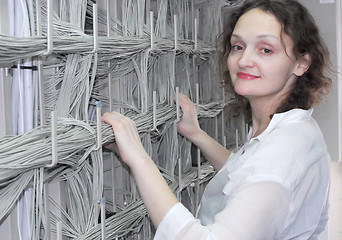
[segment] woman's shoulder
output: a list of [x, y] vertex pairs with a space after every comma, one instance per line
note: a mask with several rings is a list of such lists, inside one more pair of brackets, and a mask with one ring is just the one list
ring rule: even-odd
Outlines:
[[299, 182], [312, 166], [319, 168], [328, 164], [330, 158], [321, 132], [316, 122], [311, 116], [311, 111], [298, 110], [276, 116], [274, 120], [266, 131], [258, 137], [251, 140], [243, 146], [241, 150], [234, 155], [232, 160], [227, 166], [230, 173], [230, 178], [244, 180], [241, 182], [256, 181], [276, 181], [290, 188], [292, 188]]
[[276, 128], [265, 137], [261, 143], [262, 148], [270, 149], [271, 148], [275, 150], [279, 153], [284, 152], [284, 150], [287, 154], [296, 154], [294, 155], [308, 154], [319, 151], [325, 152], [327, 148], [321, 131], [317, 123], [313, 118], [309, 118], [301, 121], [291, 122], [281, 125]]
[[249, 173], [248, 174], [250, 179], [264, 178], [277, 179], [281, 182], [289, 184], [293, 184], [304, 175], [305, 175], [309, 168], [314, 165], [318, 166], [322, 164], [326, 164], [329, 160], [329, 155], [323, 138], [319, 128], [315, 121], [311, 118], [304, 121], [289, 122], [291, 123], [281, 125], [275, 128], [269, 133], [258, 140], [249, 147], [246, 147], [246, 150], [244, 154], [240, 156], [240, 161], [245, 163], [241, 168], [249, 168]]

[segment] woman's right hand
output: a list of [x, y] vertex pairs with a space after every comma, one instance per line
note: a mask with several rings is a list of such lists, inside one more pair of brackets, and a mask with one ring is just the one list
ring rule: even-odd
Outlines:
[[193, 141], [197, 134], [201, 132], [201, 130], [198, 122], [197, 115], [196, 104], [191, 101], [187, 96], [181, 93], [179, 95], [179, 100], [180, 108], [182, 109], [183, 115], [177, 126], [178, 130], [179, 133], [188, 139], [188, 140]]

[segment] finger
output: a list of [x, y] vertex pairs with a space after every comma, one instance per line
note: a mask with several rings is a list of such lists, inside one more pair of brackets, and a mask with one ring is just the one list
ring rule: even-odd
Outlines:
[[117, 147], [115, 143], [110, 143], [103, 145], [103, 148], [112, 152], [118, 153], [118, 151]]
[[[186, 101], [186, 98], [188, 98], [185, 94], [181, 93], [179, 93], [178, 98], [179, 102]], [[174, 101], [176, 101], [176, 96], [174, 96]]]
[[126, 117], [121, 114], [117, 112], [113, 111], [114, 112], [108, 112], [104, 113], [101, 119], [104, 122], [109, 123], [107, 124], [113, 125], [119, 121], [125, 118]]
[[112, 113], [107, 113], [103, 114], [102, 118], [102, 122], [103, 121], [111, 125], [113, 129], [113, 131], [119, 133], [119, 132], [132, 133], [136, 135], [137, 135], [137, 131], [135, 123], [133, 120], [117, 112], [110, 112]]
[[188, 103], [190, 100], [187, 96], [181, 93], [179, 95], [179, 103], [181, 107]]
[[179, 99], [185, 101], [186, 101], [190, 100], [188, 96], [182, 93], [179, 93]]
[[179, 103], [180, 107], [182, 110], [184, 112], [192, 110], [195, 106], [195, 104], [185, 95], [183, 94], [179, 96]]

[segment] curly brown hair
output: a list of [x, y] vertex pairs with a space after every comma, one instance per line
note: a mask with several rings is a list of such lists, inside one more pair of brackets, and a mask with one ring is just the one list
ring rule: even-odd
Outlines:
[[219, 39], [218, 51], [220, 58], [220, 68], [227, 92], [234, 95], [234, 102], [229, 106], [238, 112], [244, 112], [247, 123], [251, 121], [251, 111], [248, 99], [236, 93], [231, 81], [227, 65], [227, 59], [231, 49], [230, 39], [235, 27], [236, 23], [243, 14], [253, 9], [257, 8], [265, 12], [273, 14], [282, 26], [283, 31], [292, 38], [294, 44], [293, 51], [296, 58], [308, 53], [311, 58], [311, 63], [309, 68], [304, 75], [300, 76], [295, 83], [285, 99], [280, 104], [275, 113], [281, 113], [296, 108], [304, 109], [306, 110], [322, 102], [327, 96], [330, 91], [332, 80], [327, 76], [327, 72], [330, 68], [330, 61], [329, 52], [319, 33], [319, 31], [312, 16], [305, 7], [295, 0], [249, 0], [231, 13], [223, 33]]

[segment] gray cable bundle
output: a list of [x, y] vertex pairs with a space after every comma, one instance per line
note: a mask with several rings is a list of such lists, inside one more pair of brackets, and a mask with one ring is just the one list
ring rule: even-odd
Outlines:
[[[97, 53], [92, 53], [93, 43], [92, 30], [85, 28], [86, 15], [92, 17], [92, 6], [85, 0], [77, 0], [73, 1], [61, 0], [61, 17], [54, 13], [53, 55], [42, 57], [47, 47], [46, 37], [17, 38], [0, 35], [0, 67], [10, 67], [12, 62], [29, 57], [37, 57], [42, 60], [49, 60], [44, 64], [45, 116], [48, 120], [51, 111], [56, 110], [59, 117], [57, 130], [58, 140], [58, 164], [51, 168], [45, 168], [51, 161], [51, 151], [50, 126], [39, 127], [26, 134], [18, 136], [6, 136], [0, 140], [0, 195], [2, 199], [0, 206], [0, 221], [5, 218], [26, 188], [33, 187], [35, 193], [33, 223], [33, 240], [46, 236], [49, 218], [55, 228], [61, 221], [63, 236], [80, 239], [98, 239], [100, 235], [100, 227], [97, 222], [99, 211], [98, 201], [106, 190], [103, 180], [105, 172], [102, 151], [96, 149], [96, 124], [88, 120], [94, 117], [94, 100], [101, 100], [106, 108], [111, 104], [122, 111], [129, 110], [124, 114], [134, 120], [147, 152], [152, 156], [175, 192], [181, 194], [183, 188], [190, 197], [193, 180], [198, 178], [196, 170], [191, 167], [191, 144], [177, 135], [175, 122], [176, 114], [174, 99], [176, 86], [195, 100], [195, 83], [201, 83], [201, 103], [210, 102], [198, 106], [200, 120], [211, 132], [217, 130], [217, 123], [202, 120], [206, 118], [216, 119], [227, 103], [220, 100], [216, 91], [219, 83], [214, 62], [216, 58], [214, 44], [222, 21], [217, 11], [231, 3], [225, 1], [179, 0], [173, 1], [157, 0], [158, 14], [156, 21], [154, 46], [151, 50], [151, 36], [148, 24], [143, 23], [144, 7], [149, 7], [150, 0], [123, 1], [121, 21], [112, 18], [111, 36], [105, 36], [101, 31], [98, 40], [99, 45]], [[120, 209], [114, 216], [106, 220], [107, 237], [125, 237], [143, 234], [145, 240], [151, 237], [150, 224], [143, 205], [131, 175], [123, 172], [122, 180], [127, 180], [125, 188], [120, 190], [129, 197], [128, 205], [111, 203]], [[44, 185], [52, 182], [65, 182], [67, 199], [66, 209], [52, 199], [48, 200], [58, 210], [44, 210], [43, 197], [47, 195], [44, 189]], [[194, 39], [189, 37], [193, 32], [190, 14], [194, 8], [203, 8], [204, 18], [199, 21], [208, 31], [200, 34], [196, 50]], [[119, 83], [120, 94], [111, 100], [102, 93], [108, 86], [109, 73], [112, 83]], [[158, 91], [157, 122], [157, 131], [153, 127], [152, 99], [151, 94], [152, 90]], [[114, 138], [110, 125], [102, 124], [101, 131], [103, 136], [102, 144], [113, 142]], [[178, 32], [179, 36], [177, 50], [175, 46], [172, 19], [173, 14], [177, 14], [179, 18]], [[212, 176], [213, 170], [205, 164], [201, 168], [200, 181], [204, 182]], [[182, 170], [182, 185], [178, 186], [178, 180], [175, 174], [179, 157], [183, 157]], [[99, 24], [106, 25], [106, 14], [99, 11]], [[42, 20], [46, 19], [46, 9], [43, 3], [42, 12]], [[46, 34], [46, 23], [42, 21], [43, 34]]]
[[[45, 37], [18, 38], [2, 35], [0, 33], [0, 67], [10, 67], [10, 64], [21, 59], [40, 56], [46, 52], [47, 46]], [[107, 61], [112, 59], [131, 58], [143, 50], [150, 48], [150, 38], [132, 37], [133, 36], [126, 37], [114, 36], [112, 37], [99, 37], [99, 54], [100, 61]], [[61, 37], [54, 37], [54, 54], [82, 54], [93, 51], [93, 38], [89, 36], [63, 36]], [[211, 53], [215, 51], [215, 47], [209, 47], [202, 43], [198, 43], [198, 49], [194, 50], [194, 44], [192, 41], [184, 40], [180, 40], [178, 51], [191, 55], [192, 54], [197, 54], [200, 58], [207, 59]], [[168, 39], [156, 38], [154, 47], [152, 51], [157, 54], [162, 54], [174, 50], [174, 41]]]
[[[44, 126], [35, 129], [25, 134], [17, 136], [7, 136], [0, 139], [0, 196], [4, 197], [0, 208], [0, 221], [8, 213], [11, 207], [18, 198], [20, 194], [14, 194], [17, 192], [16, 188], [20, 186], [22, 190], [28, 186], [32, 178], [32, 170], [43, 167], [51, 163], [51, 130], [50, 126]], [[96, 123], [87, 124], [83, 121], [63, 118], [58, 120], [57, 134], [58, 164], [53, 168], [49, 169], [46, 178], [48, 179], [57, 174], [61, 176], [66, 175], [65, 173], [71, 174], [71, 170], [83, 165], [89, 154], [95, 150], [96, 146]], [[159, 133], [152, 130], [153, 122], [153, 113], [151, 107], [147, 113], [139, 113], [132, 111], [125, 114], [135, 121], [139, 134], [150, 133], [156, 137], [160, 136], [175, 120], [176, 114], [175, 106], [169, 106], [164, 103], [160, 103], [157, 108], [156, 114], [157, 120], [157, 126], [161, 128]], [[223, 107], [222, 103], [212, 103], [199, 106], [199, 117], [215, 117], [221, 112]], [[102, 123], [102, 144], [114, 142], [114, 136], [110, 125]]]

